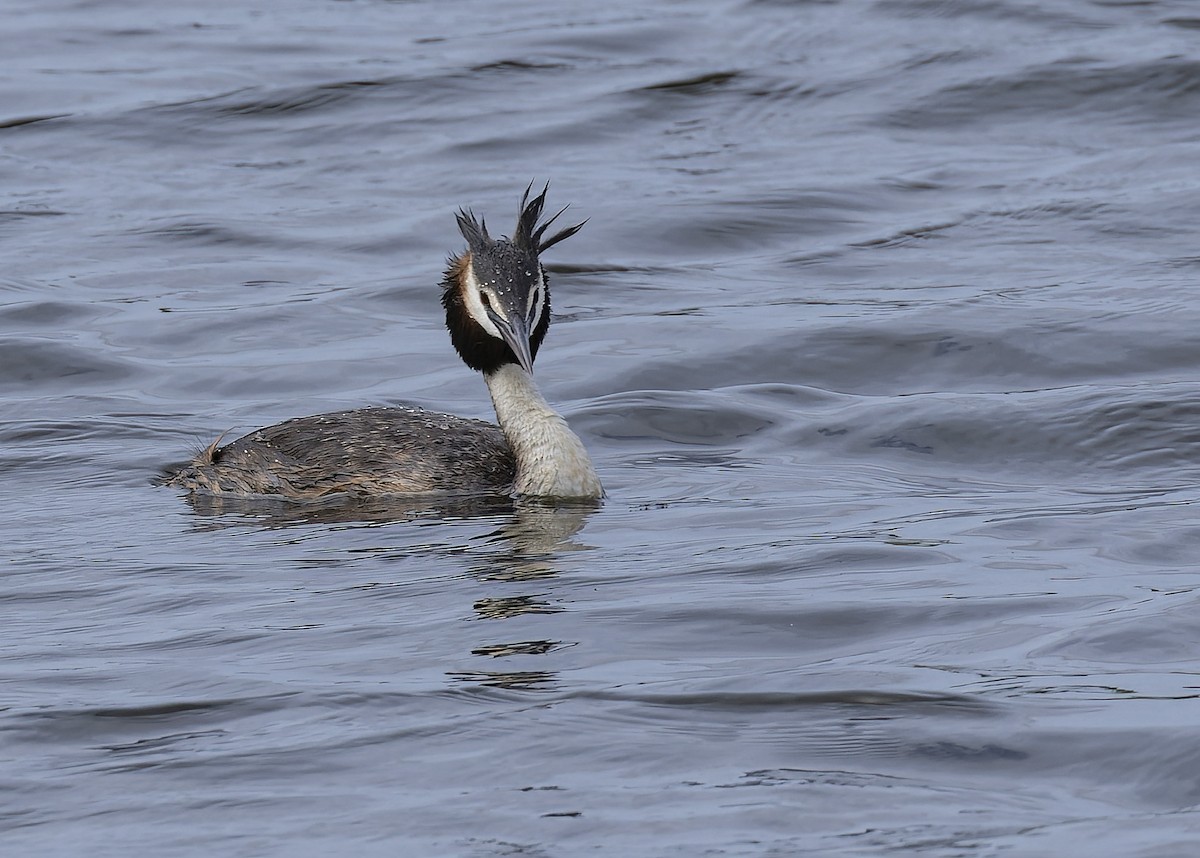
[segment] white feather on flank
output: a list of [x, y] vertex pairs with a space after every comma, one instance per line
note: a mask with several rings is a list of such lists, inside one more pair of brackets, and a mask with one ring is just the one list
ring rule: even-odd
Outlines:
[[500, 426], [513, 450], [517, 463], [517, 474], [513, 489], [517, 494], [585, 498], [600, 498], [603, 494], [603, 489], [583, 443], [568, 426], [564, 418], [550, 407], [540, 393], [532, 377], [516, 364], [505, 364], [497, 371], [485, 376]]

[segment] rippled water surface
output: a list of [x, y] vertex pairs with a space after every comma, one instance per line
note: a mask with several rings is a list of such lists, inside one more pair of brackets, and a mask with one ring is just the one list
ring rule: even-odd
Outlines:
[[[296, 0], [285, 3], [48, 0], [4, 9], [5, 78], [0, 86], [0, 594], [4, 631], [0, 845], [5, 855], [308, 856], [694, 855], [1193, 856], [1200, 841], [1200, 466], [1200, 10], [1192, 0], [710, 0], [601, 4]], [[487, 418], [484, 384], [456, 360], [441, 323], [437, 284], [446, 254], [462, 247], [451, 214], [465, 204], [505, 231], [531, 178], [589, 224], [548, 254], [556, 312], [538, 378], [590, 447], [610, 494], [602, 509], [413, 502], [315, 510], [191, 501], [153, 479], [217, 436], [323, 410], [402, 401]]]

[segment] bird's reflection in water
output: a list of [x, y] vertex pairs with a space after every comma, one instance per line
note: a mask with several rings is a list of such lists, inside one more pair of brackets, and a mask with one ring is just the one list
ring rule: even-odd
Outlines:
[[[541, 500], [522, 500], [515, 503], [513, 515], [487, 538], [500, 549], [470, 570], [478, 580], [509, 584], [546, 583], [558, 574], [563, 553], [585, 551], [587, 547], [575, 538], [597, 506], [596, 502], [557, 504]], [[544, 597], [545, 593], [493, 596], [477, 600], [473, 607], [478, 618], [492, 621], [559, 613], [568, 609]], [[556, 686], [557, 674], [550, 671], [477, 670], [448, 674], [456, 682], [518, 690], [548, 690]], [[494, 658], [548, 654], [575, 645], [571, 642], [546, 639], [529, 639], [484, 644], [473, 649], [472, 655]]]
[[486, 686], [515, 690], [549, 690], [554, 687], [557, 677], [554, 672], [531, 671], [497, 672], [493, 671], [474, 671], [447, 674], [451, 679], [471, 685]]
[[508, 597], [488, 598], [478, 600], [473, 607], [481, 619], [510, 619], [518, 616], [533, 614], [548, 614], [560, 612], [563, 608], [551, 604], [532, 595], [520, 595]]
[[480, 579], [512, 582], [551, 577], [557, 574], [557, 560], [563, 553], [586, 550], [585, 546], [573, 539], [599, 505], [596, 501], [553, 503], [539, 499], [520, 499], [514, 503], [513, 515], [487, 538], [502, 550], [489, 557], [487, 563], [478, 565], [470, 571]]
[[[498, 585], [545, 584], [558, 575], [562, 555], [589, 548], [575, 538], [600, 505], [599, 501], [562, 502], [491, 495], [429, 496], [406, 498], [338, 499], [316, 504], [299, 504], [262, 498], [232, 498], [192, 494], [186, 499], [200, 520], [195, 526], [203, 531], [250, 525], [272, 529], [315, 524], [377, 524], [409, 522], [424, 525], [492, 518], [499, 526], [478, 539], [488, 547], [485, 552], [467, 552], [478, 559], [466, 571], [477, 580]], [[478, 599], [472, 605], [476, 620], [501, 621], [560, 613], [568, 609], [539, 593], [509, 593]], [[456, 683], [519, 690], [547, 690], [554, 687], [558, 675], [550, 671], [462, 670], [446, 673]], [[482, 643], [471, 649], [471, 656], [496, 659], [549, 654], [576, 644], [546, 638]]]

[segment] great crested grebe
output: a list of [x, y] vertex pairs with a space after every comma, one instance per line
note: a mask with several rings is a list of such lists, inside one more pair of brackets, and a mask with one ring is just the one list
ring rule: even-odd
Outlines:
[[533, 363], [550, 323], [550, 292], [540, 253], [577, 232], [584, 223], [568, 227], [543, 240], [543, 234], [565, 208], [539, 226], [547, 188], [530, 201], [531, 184], [523, 196], [513, 237], [492, 238], [470, 210], [460, 210], [456, 220], [469, 248], [449, 260], [442, 284], [446, 323], [454, 347], [466, 365], [484, 375], [500, 425], [409, 407], [370, 407], [292, 419], [248, 434], [222, 447], [219, 439], [166, 481], [170, 485], [220, 496], [262, 495], [301, 500], [347, 495], [372, 496], [442, 492], [507, 492], [515, 495], [599, 499], [604, 491], [583, 443], [543, 398], [532, 379]]

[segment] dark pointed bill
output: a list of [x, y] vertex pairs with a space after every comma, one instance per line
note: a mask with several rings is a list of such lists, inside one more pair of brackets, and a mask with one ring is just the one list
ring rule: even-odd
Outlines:
[[529, 374], [533, 375], [533, 360], [530, 347], [530, 334], [527, 322], [519, 313], [514, 313], [508, 317], [502, 315], [489, 308], [488, 313], [489, 317], [500, 333], [505, 342], [512, 350], [522, 368]]

